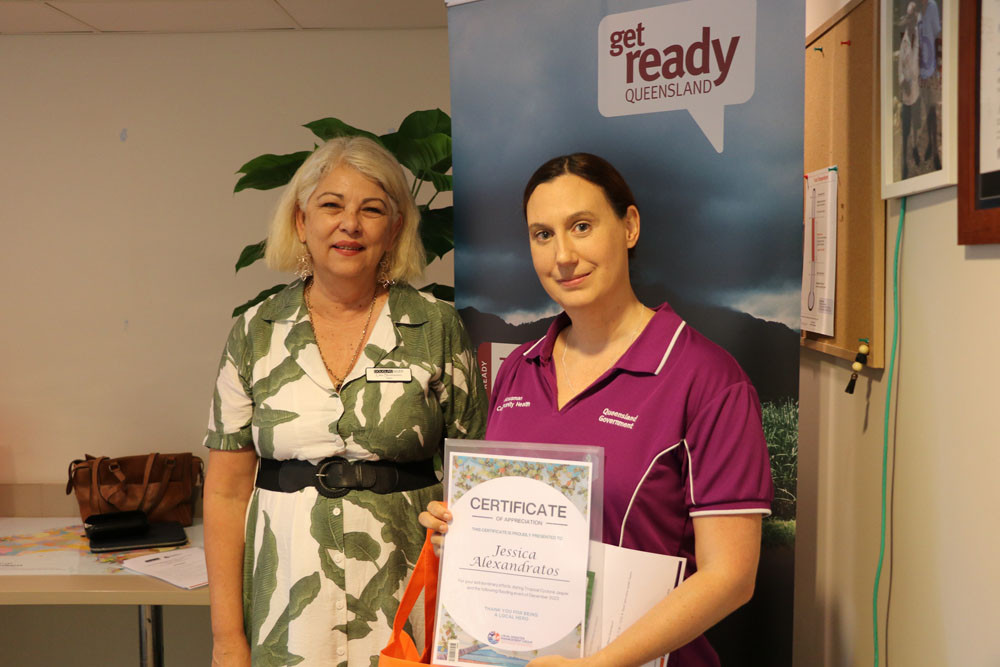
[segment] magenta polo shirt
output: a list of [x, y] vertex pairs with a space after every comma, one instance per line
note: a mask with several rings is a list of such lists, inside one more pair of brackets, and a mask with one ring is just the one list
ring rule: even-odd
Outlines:
[[[553, 322], [544, 338], [518, 347], [504, 362], [493, 385], [486, 439], [501, 441], [601, 445], [605, 451], [603, 534], [605, 543], [688, 558], [687, 577], [696, 570], [692, 517], [734, 514], [769, 514], [773, 488], [758, 396], [744, 372], [728, 353], [691, 328], [665, 303], [614, 367], [559, 410], [552, 352], [557, 333], [571, 322], [564, 312]], [[670, 667], [719, 665], [717, 657], [703, 636], [671, 654]]]

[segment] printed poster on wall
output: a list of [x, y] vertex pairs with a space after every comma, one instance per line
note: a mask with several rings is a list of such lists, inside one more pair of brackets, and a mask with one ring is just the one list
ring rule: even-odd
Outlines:
[[[551, 157], [581, 150], [601, 155], [617, 167], [635, 192], [642, 218], [642, 234], [630, 266], [633, 285], [641, 301], [652, 308], [667, 301], [689, 324], [731, 353], [751, 378], [761, 400], [776, 489], [773, 516], [765, 521], [766, 547], [762, 553], [761, 576], [754, 601], [708, 634], [725, 665], [791, 665], [792, 575], [795, 505], [800, 307], [802, 280], [804, 5], [777, 0], [686, 0], [679, 2], [621, 0], [480, 0], [449, 6], [453, 147], [457, 305], [479, 353], [479, 369], [488, 386], [509, 346], [542, 337], [559, 309], [542, 290], [532, 266], [522, 208], [523, 187], [534, 170]], [[751, 633], [757, 639], [749, 649], [734, 639]]]
[[834, 335], [836, 284], [837, 230], [837, 193], [838, 171], [834, 168], [818, 170], [806, 175], [805, 200], [805, 213], [803, 221], [803, 266], [801, 304], [801, 329], [830, 337]]

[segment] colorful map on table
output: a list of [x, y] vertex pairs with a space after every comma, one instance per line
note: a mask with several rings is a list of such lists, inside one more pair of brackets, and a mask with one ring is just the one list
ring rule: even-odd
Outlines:
[[89, 542], [85, 536], [83, 524], [41, 527], [11, 535], [0, 535], [0, 574], [111, 574], [124, 572], [120, 564], [126, 559], [150, 553], [170, 550], [173, 548], [134, 550], [94, 554], [89, 551]]
[[89, 543], [85, 537], [83, 524], [57, 528], [53, 528], [25, 534], [8, 536], [0, 536], [0, 557], [7, 556], [18, 556], [31, 553], [40, 553], [71, 550], [89, 552]]

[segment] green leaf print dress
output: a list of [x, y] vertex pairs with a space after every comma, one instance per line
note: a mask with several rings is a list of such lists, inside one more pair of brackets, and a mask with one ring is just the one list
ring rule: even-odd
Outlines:
[[[213, 449], [234, 450], [254, 446], [260, 458], [319, 460], [333, 455], [358, 460], [418, 461], [432, 458], [443, 447], [443, 438], [482, 438], [485, 428], [487, 402], [467, 336], [454, 307], [403, 285], [392, 286], [388, 300], [374, 322], [372, 335], [338, 395], [333, 388], [320, 355], [303, 300], [303, 283], [299, 280], [240, 316], [233, 326], [221, 359], [205, 445]], [[357, 489], [340, 498], [324, 498], [312, 487], [291, 493], [255, 489], [247, 511], [243, 593], [244, 621], [255, 667], [330, 665], [341, 667], [375, 667], [379, 650], [387, 643], [398, 602], [423, 543], [424, 533], [416, 517], [431, 499], [441, 498], [440, 484], [420, 490], [386, 494]], [[411, 369], [410, 382], [367, 382], [365, 369], [373, 366]], [[415, 620], [414, 636], [422, 636], [422, 619]]]

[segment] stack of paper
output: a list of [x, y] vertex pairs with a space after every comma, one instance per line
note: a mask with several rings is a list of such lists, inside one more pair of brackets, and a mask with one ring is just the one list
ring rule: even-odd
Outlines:
[[122, 563], [125, 568], [140, 574], [152, 576], [184, 589], [195, 589], [208, 584], [206, 563], [203, 549], [199, 547], [192, 547], [176, 550], [149, 554], [126, 560]]
[[[591, 655], [612, 641], [660, 601], [682, 581], [687, 559], [621, 548], [592, 541], [590, 547], [590, 560], [589, 569], [595, 573], [594, 595], [588, 622], [585, 645], [587, 655]], [[666, 655], [649, 663], [645, 667], [660, 667], [666, 664]]]

